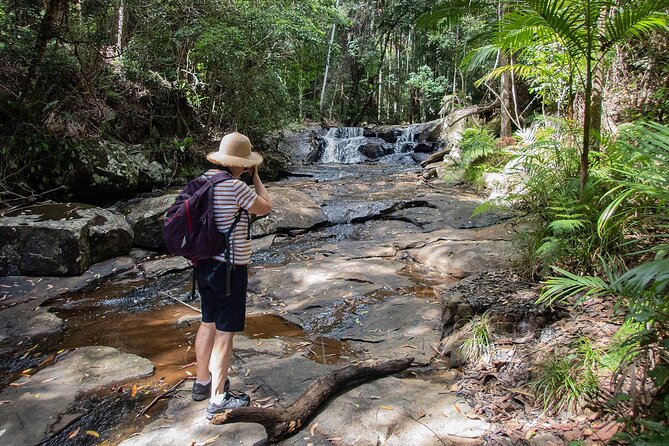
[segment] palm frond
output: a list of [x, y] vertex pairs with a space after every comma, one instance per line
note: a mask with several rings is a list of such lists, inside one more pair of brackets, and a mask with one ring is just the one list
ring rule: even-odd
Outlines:
[[661, 257], [651, 261], [643, 263], [625, 273], [619, 277], [618, 282], [623, 286], [633, 292], [638, 294], [651, 288], [654, 294], [661, 295], [666, 290], [669, 285], [669, 258]]
[[557, 272], [563, 276], [551, 276], [545, 281], [537, 303], [547, 303], [551, 305], [556, 302], [565, 302], [571, 297], [581, 294], [582, 296], [579, 300], [579, 302], [588, 297], [592, 297], [609, 295], [614, 291], [610, 284], [598, 277], [588, 276], [579, 276], [558, 267], [551, 267]]
[[634, 5], [630, 5], [614, 8], [611, 14], [605, 23], [604, 34], [600, 38], [604, 42], [605, 47], [609, 47], [616, 43], [629, 38], [638, 38], [657, 29], [669, 29], [669, 16], [662, 11], [669, 6], [669, 1], [641, 1]]
[[485, 45], [469, 52], [463, 59], [460, 66], [465, 71], [472, 71], [483, 66], [498, 55], [500, 49], [494, 45]]

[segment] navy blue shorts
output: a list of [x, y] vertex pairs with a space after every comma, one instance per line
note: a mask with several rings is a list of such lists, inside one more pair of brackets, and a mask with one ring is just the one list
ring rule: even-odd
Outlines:
[[236, 332], [243, 331], [245, 319], [247, 284], [248, 280], [248, 270], [246, 265], [232, 265], [230, 295], [226, 297], [226, 272], [225, 263], [214, 260], [199, 261], [195, 269], [195, 274], [201, 298], [202, 322], [215, 323], [217, 330], [227, 332]]

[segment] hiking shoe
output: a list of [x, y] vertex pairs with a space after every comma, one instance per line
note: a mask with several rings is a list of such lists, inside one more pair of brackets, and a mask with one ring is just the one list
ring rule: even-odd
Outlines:
[[205, 411], [205, 415], [208, 420], [211, 420], [215, 414], [222, 413], [228, 410], [244, 407], [250, 405], [250, 397], [245, 393], [235, 393], [234, 395], [230, 392], [226, 392], [224, 400], [219, 404], [209, 403], [207, 408]]
[[[192, 399], [195, 401], [202, 401], [210, 397], [211, 393], [211, 380], [207, 385], [203, 385], [195, 382], [192, 387]], [[227, 377], [224, 384], [224, 392], [228, 392], [230, 387], [230, 382]]]

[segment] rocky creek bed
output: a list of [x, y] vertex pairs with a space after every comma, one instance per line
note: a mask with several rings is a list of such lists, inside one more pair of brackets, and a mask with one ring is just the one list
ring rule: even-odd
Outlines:
[[[337, 368], [366, 359], [414, 357], [414, 364], [407, 372], [343, 390], [320, 408], [304, 429], [280, 445], [441, 445], [528, 441], [536, 445], [563, 444], [566, 437], [558, 424], [536, 424], [542, 412], [516, 387], [505, 419], [487, 411], [472, 371], [458, 356], [454, 334], [471, 315], [492, 309], [508, 339], [521, 338], [528, 349], [547, 341], [547, 325], [560, 323], [561, 314], [533, 307], [537, 289], [507, 271], [516, 254], [511, 241], [517, 231], [507, 215], [470, 215], [483, 200], [469, 191], [437, 181], [425, 182], [419, 167], [369, 163], [295, 167], [296, 176], [267, 185], [277, 210], [254, 225], [254, 263], [250, 273], [247, 330], [236, 337], [231, 380], [234, 388], [248, 391], [257, 405], [284, 408], [298, 397], [312, 380]], [[255, 424], [210, 425], [202, 414], [207, 403], [192, 402], [189, 392], [194, 371], [194, 340], [199, 313], [174, 300], [187, 300], [190, 284], [187, 262], [155, 253], [161, 244], [155, 227], [171, 198], [170, 194], [133, 204], [120, 231], [99, 229], [114, 217], [98, 215], [75, 225], [72, 237], [82, 239], [83, 258], [68, 254], [84, 274], [71, 277], [4, 276], [0, 278], [0, 390], [0, 442], [7, 445], [60, 444], [182, 445], [187, 444], [262, 444], [265, 429]], [[514, 359], [527, 353], [510, 340], [485, 367], [505, 387], [503, 374], [513, 367], [515, 384], [528, 377], [531, 359], [519, 370]], [[120, 258], [112, 248], [94, 252], [85, 246], [95, 236], [114, 247], [132, 237], [136, 247]], [[136, 414], [157, 396], [171, 389], [175, 390], [139, 418]], [[509, 427], [510, 416], [528, 421]], [[39, 220], [23, 213], [19, 219]], [[5, 273], [17, 274], [8, 263]], [[45, 263], [57, 273], [58, 264]]]

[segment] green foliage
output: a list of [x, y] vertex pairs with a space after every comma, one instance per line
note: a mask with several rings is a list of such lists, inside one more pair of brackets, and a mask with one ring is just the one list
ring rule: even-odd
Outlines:
[[447, 81], [445, 77], [441, 76], [435, 77], [433, 71], [429, 66], [424, 65], [418, 68], [417, 72], [413, 72], [409, 74], [409, 78], [406, 83], [410, 87], [414, 88], [419, 91], [423, 99], [422, 104], [427, 110], [426, 117], [434, 116], [441, 106], [441, 100], [447, 87]]
[[458, 144], [462, 154], [461, 163], [464, 168], [464, 180], [478, 188], [484, 187], [483, 174], [487, 171], [493, 170], [501, 161], [499, 157], [501, 152], [496, 146], [494, 138], [491, 132], [486, 129], [469, 128], [464, 130], [460, 141]]
[[531, 386], [544, 409], [552, 414], [565, 410], [569, 412], [573, 412], [581, 408], [599, 393], [599, 381], [596, 373], [600, 352], [594, 347], [589, 339], [583, 338], [565, 354], [556, 352], [541, 365], [536, 378], [531, 382]]
[[481, 358], [485, 355], [489, 355], [494, 349], [494, 339], [490, 314], [487, 312], [481, 315], [476, 315], [472, 317], [470, 321], [461, 328], [461, 332], [464, 337], [460, 350], [466, 360], [477, 360]]

